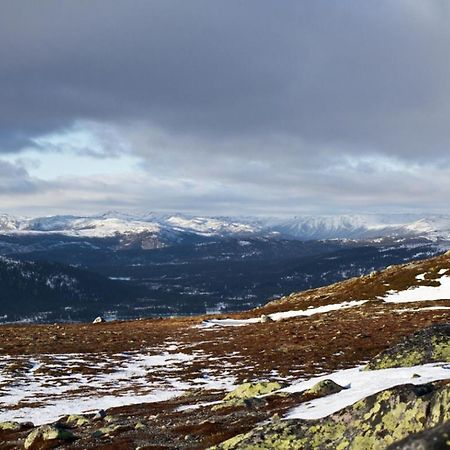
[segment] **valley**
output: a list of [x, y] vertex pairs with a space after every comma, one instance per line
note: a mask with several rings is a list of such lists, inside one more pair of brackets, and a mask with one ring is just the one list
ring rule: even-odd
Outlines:
[[[292, 219], [281, 224], [268, 219], [239, 219], [190, 218], [186, 216], [147, 216], [139, 220], [113, 212], [92, 218], [81, 218], [61, 216], [23, 220], [3, 216], [0, 240], [0, 268], [17, 267], [19, 260], [24, 264], [33, 264], [35, 272], [40, 274], [32, 289], [33, 295], [24, 303], [11, 293], [30, 289], [32, 282], [25, 272], [21, 280], [16, 268], [15, 288], [9, 283], [0, 283], [0, 321], [7, 322], [22, 320], [40, 322], [92, 321], [98, 314], [111, 319], [122, 319], [244, 311], [294, 292], [323, 286], [396, 264], [438, 255], [450, 247], [445, 219], [427, 219], [441, 228], [426, 227], [423, 219], [408, 225], [393, 225], [399, 217], [384, 218], [385, 224], [373, 224], [374, 218], [351, 217], [315, 219]], [[51, 277], [71, 277], [76, 287], [52, 288]], [[376, 231], [384, 234], [371, 237]], [[49, 272], [48, 264], [54, 264]]]

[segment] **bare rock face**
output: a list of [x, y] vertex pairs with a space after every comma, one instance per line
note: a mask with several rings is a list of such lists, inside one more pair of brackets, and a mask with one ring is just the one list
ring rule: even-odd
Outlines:
[[68, 441], [72, 441], [76, 439], [76, 436], [68, 430], [58, 426], [52, 425], [44, 425], [33, 430], [27, 437], [24, 444], [24, 448], [30, 450], [42, 450], [52, 448], [57, 444], [61, 444]]
[[420, 331], [407, 338], [402, 342], [390, 348], [373, 358], [365, 368], [365, 370], [373, 370], [400, 367], [409, 367], [417, 365], [438, 362], [450, 362], [450, 324], [441, 324]]

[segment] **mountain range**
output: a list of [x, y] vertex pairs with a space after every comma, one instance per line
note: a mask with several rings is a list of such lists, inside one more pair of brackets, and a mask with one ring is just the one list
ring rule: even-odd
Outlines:
[[[178, 314], [198, 314], [214, 311], [230, 312], [248, 309], [296, 291], [315, 288], [397, 264], [436, 255], [450, 249], [450, 216], [377, 215], [297, 217], [287, 218], [237, 217], [200, 217], [177, 214], [156, 214], [130, 215], [114, 211], [94, 216], [56, 216], [29, 218], [0, 215], [0, 270], [7, 274], [0, 282], [0, 321], [32, 320], [43, 321], [90, 320], [100, 314], [121, 319]], [[75, 279], [74, 284], [51, 287], [47, 281], [55, 277]], [[21, 264], [33, 270], [18, 270]]]
[[28, 218], [11, 216], [6, 214], [0, 215], [0, 234], [59, 234], [75, 237], [111, 237], [119, 235], [147, 234], [161, 236], [163, 240], [175, 240], [182, 234], [191, 234], [204, 237], [247, 236], [259, 236], [301, 240], [324, 239], [364, 239], [382, 237], [420, 236], [436, 239], [450, 239], [450, 215], [381, 214], [351, 215], [298, 216], [286, 218], [262, 217], [228, 217], [220, 216], [214, 217], [196, 216], [181, 214], [160, 214], [152, 213], [131, 215], [114, 211], [110, 211], [102, 214], [89, 216], [61, 215]]

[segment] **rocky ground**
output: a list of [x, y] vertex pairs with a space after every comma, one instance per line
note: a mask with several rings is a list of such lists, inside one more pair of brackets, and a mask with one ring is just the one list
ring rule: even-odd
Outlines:
[[[404, 341], [415, 332], [450, 322], [450, 290], [446, 291], [450, 269], [450, 255], [421, 262], [389, 268], [383, 272], [318, 289], [294, 294], [255, 310], [226, 317], [214, 316], [90, 324], [4, 325], [0, 329], [0, 448], [160, 449], [247, 448], [341, 448], [446, 448], [442, 437], [448, 430], [448, 388], [445, 380], [450, 378], [450, 370], [440, 362], [450, 362], [450, 333], [447, 328], [435, 328]], [[367, 364], [368, 372], [398, 380], [390, 387], [352, 401], [352, 387], [360, 378], [354, 378], [359, 366]], [[321, 399], [333, 406], [341, 397], [342, 405], [324, 417], [320, 417]], [[316, 377], [318, 381], [307, 389], [295, 389], [295, 384]], [[417, 372], [391, 372], [404, 367], [418, 367]], [[417, 447], [417, 442], [437, 442], [426, 447]], [[318, 417], [309, 419], [308, 408]]]

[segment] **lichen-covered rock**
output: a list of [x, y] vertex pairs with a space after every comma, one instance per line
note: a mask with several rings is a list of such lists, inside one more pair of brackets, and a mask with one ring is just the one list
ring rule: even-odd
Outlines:
[[271, 393], [282, 388], [281, 384], [277, 382], [259, 382], [257, 383], [245, 383], [239, 386], [234, 390], [226, 395], [223, 399], [223, 403], [215, 406], [212, 410], [217, 410], [225, 407], [234, 406], [245, 406], [252, 407], [257, 406], [259, 399], [256, 397]]
[[259, 382], [257, 383], [245, 383], [237, 387], [236, 389], [229, 393], [224, 397], [224, 401], [236, 399], [246, 399], [251, 398], [262, 395], [268, 394], [274, 391], [278, 390], [282, 388], [281, 384], [277, 382]]
[[412, 435], [405, 439], [394, 444], [387, 449], [389, 450], [439, 450], [450, 449], [450, 420], [440, 426]]
[[76, 439], [76, 436], [68, 430], [61, 427], [56, 426], [52, 425], [44, 425], [33, 430], [27, 437], [24, 444], [25, 449], [34, 450], [38, 450], [42, 449], [51, 448], [56, 444], [61, 443], [67, 441], [72, 441]]
[[375, 357], [366, 365], [365, 370], [372, 370], [399, 367], [410, 367], [416, 365], [442, 361], [446, 362], [450, 362], [450, 324], [443, 324], [434, 326], [418, 332], [407, 338], [400, 343], [386, 350]]
[[68, 416], [65, 422], [67, 426], [76, 428], [90, 423], [89, 419], [82, 415], [73, 414], [73, 415]]
[[101, 428], [97, 430], [92, 433], [92, 436], [98, 438], [98, 437], [111, 436], [115, 435], [121, 432], [129, 430], [132, 427], [124, 425], [116, 424], [115, 425], [111, 425], [104, 427]]
[[0, 422], [0, 431], [9, 431], [14, 432], [19, 431], [23, 428], [21, 423], [17, 422], [9, 421], [5, 421], [7, 422]]
[[305, 390], [302, 395], [310, 395], [316, 397], [321, 397], [337, 393], [341, 391], [346, 388], [336, 383], [333, 380], [327, 379], [319, 382], [309, 389]]
[[245, 449], [260, 450], [266, 449], [313, 450], [331, 449], [342, 450], [382, 450], [408, 436], [438, 425], [450, 419], [450, 410], [447, 405], [450, 397], [450, 386], [437, 387], [429, 384], [420, 386], [406, 385], [383, 391], [360, 401], [334, 414], [322, 419], [313, 421], [303, 420], [287, 420], [261, 426], [248, 433], [234, 437], [215, 448], [226, 450]]

